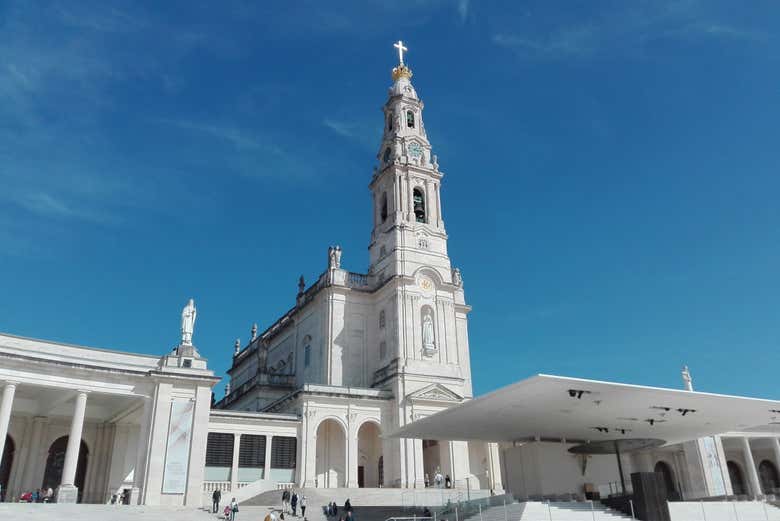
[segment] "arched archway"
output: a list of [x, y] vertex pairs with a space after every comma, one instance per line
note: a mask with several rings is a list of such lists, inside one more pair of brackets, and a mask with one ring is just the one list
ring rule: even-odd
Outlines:
[[338, 488], [346, 486], [346, 432], [344, 426], [338, 421], [334, 419], [325, 419], [318, 426], [316, 437], [316, 483], [318, 488]]
[[658, 461], [654, 468], [654, 472], [662, 475], [664, 481], [668, 499], [676, 499], [677, 495], [676, 482], [674, 477], [674, 473], [670, 465], [663, 461]]
[[0, 490], [0, 500], [5, 502], [11, 469], [15, 452], [15, 444], [10, 435], [7, 435], [2, 452], [2, 458], [0, 462], [0, 486], [2, 487]]
[[727, 467], [731, 484], [732, 486], [733, 494], [738, 495], [743, 495], [747, 493], [745, 484], [742, 472], [738, 464], [733, 461], [727, 461]]
[[780, 488], [780, 479], [777, 468], [770, 460], [763, 460], [759, 465], [758, 471], [763, 493], [766, 494], [774, 493], [775, 489]]
[[382, 445], [380, 437], [380, 429], [377, 423], [373, 421], [367, 421], [361, 425], [358, 431], [358, 457], [357, 466], [358, 486], [362, 488], [366, 487], [373, 488], [383, 486], [380, 475], [380, 461], [382, 457]]
[[[56, 490], [61, 483], [64, 463], [68, 442], [69, 436], [62, 436], [54, 441], [49, 448], [42, 486], [43, 489], [50, 488]], [[78, 501], [80, 502], [82, 498], [88, 460], [88, 448], [85, 442], [81, 439], [78, 458], [74, 485], [78, 488]]]

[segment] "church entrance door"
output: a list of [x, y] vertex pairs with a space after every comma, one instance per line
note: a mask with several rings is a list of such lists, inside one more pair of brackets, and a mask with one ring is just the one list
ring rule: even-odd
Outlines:
[[742, 495], [746, 494], [746, 489], [745, 484], [741, 470], [739, 466], [735, 462], [731, 461], [727, 461], [727, 467], [729, 475], [730, 480], [732, 485], [733, 494], [738, 495]]
[[[61, 483], [66, 450], [69, 436], [63, 436], [54, 441], [49, 449], [43, 481], [42, 485], [43, 489], [51, 488], [55, 491]], [[74, 485], [78, 488], [78, 502], [81, 502], [84, 490], [84, 485], [86, 473], [88, 456], [88, 449], [83, 439], [80, 444], [75, 481]]]
[[316, 447], [316, 483], [318, 488], [340, 488], [346, 486], [346, 457], [347, 453], [345, 429], [340, 422], [332, 419], [325, 419], [319, 426], [317, 430]]
[[13, 463], [13, 459], [15, 451], [15, 444], [10, 435], [7, 435], [2, 453], [2, 460], [0, 464], [0, 490], [0, 501], [6, 501], [7, 492], [11, 468]]
[[378, 425], [371, 420], [362, 424], [358, 431], [358, 459], [357, 466], [358, 486], [362, 488], [364, 487], [375, 488], [383, 485], [379, 473], [379, 463], [382, 456], [382, 443], [380, 437], [380, 429]]

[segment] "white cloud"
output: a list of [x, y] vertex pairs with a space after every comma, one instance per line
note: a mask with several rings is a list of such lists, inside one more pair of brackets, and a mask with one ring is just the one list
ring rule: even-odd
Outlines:
[[469, 0], [458, 0], [457, 5], [457, 11], [462, 24], [467, 20], [469, 13]]

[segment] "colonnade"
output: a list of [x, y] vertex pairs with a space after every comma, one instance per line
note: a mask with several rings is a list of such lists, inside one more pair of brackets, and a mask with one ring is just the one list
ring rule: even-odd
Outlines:
[[[771, 448], [774, 461], [775, 469], [780, 469], [780, 438], [776, 437], [757, 437], [753, 438], [744, 436], [736, 437], [724, 437], [724, 439], [735, 439], [739, 440], [739, 449], [743, 460], [748, 490], [747, 491], [750, 496], [756, 497], [764, 495], [764, 491], [760, 479], [759, 472], [750, 442], [751, 439], [765, 439], [769, 441]], [[734, 485], [732, 482], [732, 490]]]

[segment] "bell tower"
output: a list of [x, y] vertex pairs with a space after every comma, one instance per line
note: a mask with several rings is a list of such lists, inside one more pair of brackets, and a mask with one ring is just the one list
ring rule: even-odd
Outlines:
[[394, 45], [399, 50], [399, 64], [391, 70], [393, 83], [389, 90], [388, 99], [383, 107], [384, 127], [381, 143], [377, 156], [378, 163], [369, 187], [373, 197], [374, 223], [369, 247], [370, 257], [370, 272], [382, 279], [398, 275], [411, 275], [423, 265], [441, 272], [443, 279], [450, 281], [450, 263], [447, 254], [447, 237], [442, 216], [440, 189], [443, 176], [427, 136], [423, 118], [424, 104], [411, 83], [412, 71], [403, 61], [403, 53], [407, 50], [400, 41]]

